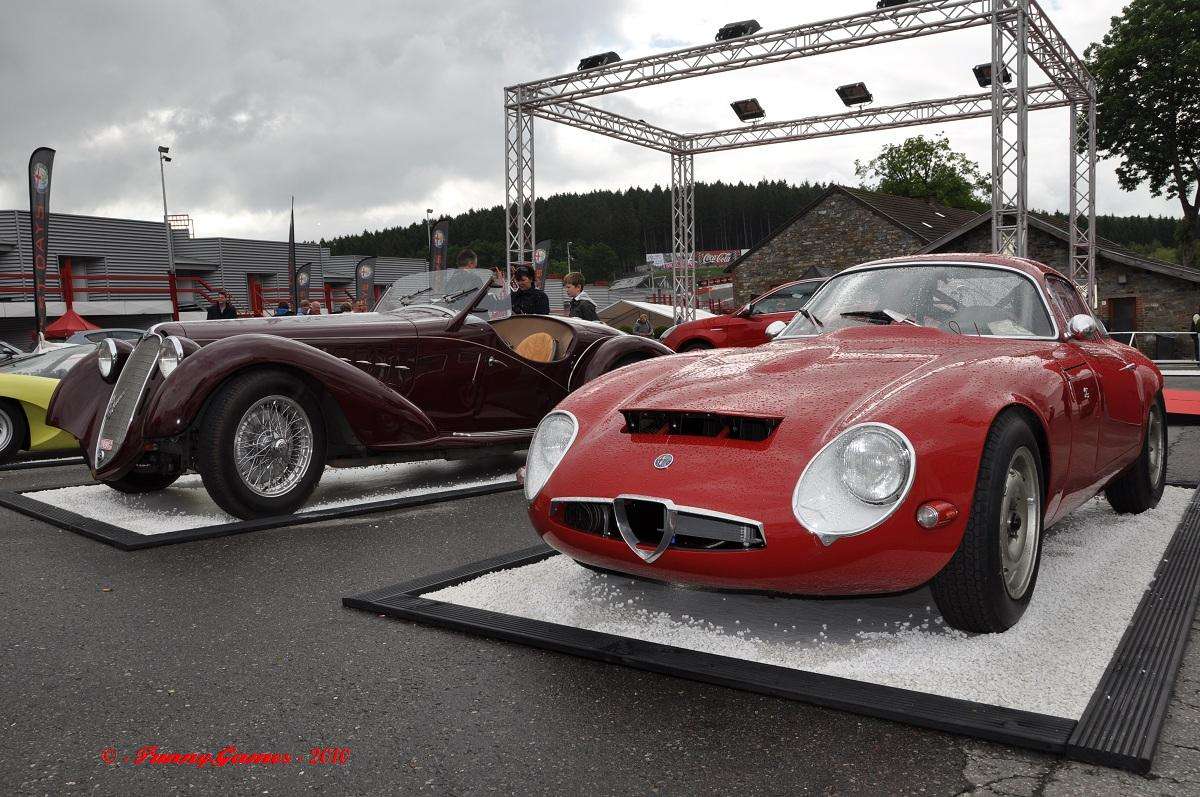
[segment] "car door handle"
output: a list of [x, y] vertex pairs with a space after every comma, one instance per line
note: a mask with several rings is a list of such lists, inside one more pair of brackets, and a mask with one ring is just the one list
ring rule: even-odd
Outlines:
[[503, 361], [489, 355], [487, 362], [488, 367], [491, 367], [495, 365], [504, 365]]

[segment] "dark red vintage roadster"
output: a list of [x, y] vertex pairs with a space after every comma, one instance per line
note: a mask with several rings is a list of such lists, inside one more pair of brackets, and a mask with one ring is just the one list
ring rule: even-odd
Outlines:
[[162, 490], [187, 470], [198, 470], [210, 495], [225, 511], [242, 518], [286, 514], [297, 509], [316, 486], [326, 465], [347, 466], [447, 457], [452, 458], [526, 448], [537, 422], [572, 390], [601, 374], [642, 359], [672, 353], [660, 343], [573, 318], [509, 315], [507, 298], [492, 288], [489, 271], [453, 270], [406, 276], [390, 288], [374, 313], [159, 324], [136, 344], [108, 339], [63, 379], [47, 407], [50, 422], [77, 437], [96, 479], [126, 493]]
[[903, 591], [928, 583], [946, 622], [961, 630], [999, 632], [1017, 622], [1035, 591], [1043, 530], [1102, 491], [1117, 513], [1139, 513], [1156, 505], [1163, 493], [1167, 454], [1162, 375], [1145, 356], [1109, 337], [1070, 283], [1052, 269], [1030, 260], [986, 255], [935, 255], [864, 264], [832, 276], [775, 340], [757, 348], [688, 354], [640, 364], [598, 380], [572, 395], [542, 421], [530, 447], [525, 477], [532, 521], [547, 543], [587, 566], [692, 586], [830, 596]]

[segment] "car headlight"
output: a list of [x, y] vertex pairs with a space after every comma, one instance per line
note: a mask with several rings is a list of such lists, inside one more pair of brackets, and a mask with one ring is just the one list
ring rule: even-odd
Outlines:
[[578, 422], [571, 413], [559, 410], [550, 413], [540, 422], [528, 449], [524, 489], [527, 500], [532, 500], [545, 484], [574, 441], [578, 431]]
[[676, 329], [678, 325], [673, 325], [668, 327], [660, 334], [659, 339], [664, 340]]
[[102, 378], [107, 381], [112, 379], [115, 374], [119, 355], [115, 342], [110, 338], [104, 338], [97, 345], [97, 366]]
[[182, 343], [177, 336], [168, 336], [163, 339], [158, 360], [158, 366], [161, 374], [165, 379], [177, 368], [185, 355]]
[[797, 521], [828, 545], [838, 538], [862, 533], [876, 527], [892, 514], [907, 495], [915, 475], [915, 452], [910, 441], [897, 429], [881, 423], [866, 423], [847, 429], [820, 450], [804, 470], [793, 492], [792, 508]]

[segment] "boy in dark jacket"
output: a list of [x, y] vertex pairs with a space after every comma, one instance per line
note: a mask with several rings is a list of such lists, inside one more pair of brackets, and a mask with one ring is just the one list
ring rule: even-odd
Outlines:
[[568, 298], [564, 308], [570, 317], [575, 317], [590, 321], [599, 321], [596, 305], [584, 291], [585, 277], [579, 272], [571, 272], [564, 276], [563, 281], [564, 291]]

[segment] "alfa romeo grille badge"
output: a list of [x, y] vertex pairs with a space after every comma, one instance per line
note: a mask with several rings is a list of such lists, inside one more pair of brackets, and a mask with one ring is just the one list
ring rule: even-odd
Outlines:
[[670, 467], [674, 461], [673, 455], [669, 453], [664, 453], [657, 456], [653, 462], [654, 468], [664, 470]]

